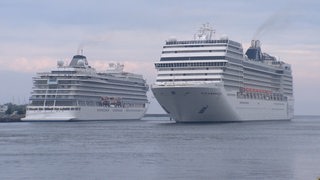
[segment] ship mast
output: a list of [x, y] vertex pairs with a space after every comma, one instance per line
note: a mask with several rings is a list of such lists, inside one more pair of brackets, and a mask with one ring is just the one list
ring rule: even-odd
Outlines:
[[201, 28], [200, 26], [199, 32], [194, 35], [194, 40], [211, 40], [212, 38], [215, 34], [215, 29], [212, 28], [209, 23], [205, 23], [207, 24], [203, 24]]

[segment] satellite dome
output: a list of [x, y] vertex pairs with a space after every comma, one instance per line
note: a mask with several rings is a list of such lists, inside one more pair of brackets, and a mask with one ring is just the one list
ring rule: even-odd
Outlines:
[[178, 39], [174, 36], [171, 36], [168, 38], [168, 42], [176, 42], [177, 40]]
[[223, 40], [228, 40], [228, 36], [225, 34], [223, 34], [220, 39]]
[[57, 66], [59, 67], [63, 67], [64, 63], [62, 60], [58, 60], [60, 61], [57, 61]]
[[77, 66], [84, 66], [85, 64], [85, 62], [84, 61], [80, 59], [79, 61], [78, 59]]

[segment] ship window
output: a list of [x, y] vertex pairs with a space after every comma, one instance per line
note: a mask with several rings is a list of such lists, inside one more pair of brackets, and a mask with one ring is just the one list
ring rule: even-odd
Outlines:
[[45, 106], [53, 106], [54, 105], [54, 101], [46, 101]]
[[44, 102], [45, 101], [32, 101], [31, 105], [36, 106], [43, 106]]
[[85, 101], [80, 101], [77, 103], [81, 106], [85, 106], [86, 105]]
[[205, 60], [220, 59], [225, 59], [225, 56], [200, 56], [196, 57], [164, 57], [159, 60], [162, 61], [173, 61], [188, 60]]

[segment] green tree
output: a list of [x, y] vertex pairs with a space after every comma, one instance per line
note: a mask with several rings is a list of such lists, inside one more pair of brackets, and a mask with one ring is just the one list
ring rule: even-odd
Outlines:
[[8, 103], [6, 104], [5, 104], [8, 108], [6, 112], [4, 113], [8, 114], [12, 114], [14, 110], [13, 111], [14, 108], [12, 103]]
[[10, 115], [11, 114], [16, 111], [17, 111], [17, 114], [21, 115], [26, 113], [26, 105], [18, 105], [10, 103], [6, 103], [8, 104], [4, 104], [8, 106], [8, 108], [6, 112], [6, 114]]

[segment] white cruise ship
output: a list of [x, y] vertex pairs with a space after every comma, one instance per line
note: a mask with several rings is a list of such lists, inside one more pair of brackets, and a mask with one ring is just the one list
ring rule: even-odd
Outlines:
[[155, 84], [153, 84], [152, 89], [154, 95], [164, 110], [177, 122], [221, 122], [244, 121], [273, 120], [289, 120], [293, 118], [294, 104], [291, 66], [268, 54], [262, 52], [259, 40], [252, 40], [251, 46], [244, 55], [242, 44], [231, 40], [224, 36], [218, 39], [213, 38], [214, 34], [214, 30], [205, 24], [194, 37], [194, 40], [179, 40], [171, 38], [164, 44], [160, 61], [155, 63], [155, 67], [158, 73]]
[[98, 72], [88, 64], [86, 57], [82, 55], [75, 55], [69, 65], [65, 66], [63, 61], [58, 61], [57, 68], [52, 70], [51, 72], [39, 73], [33, 79], [33, 86], [30, 99], [31, 103], [27, 106], [26, 117], [21, 120], [26, 121], [60, 121], [79, 120], [124, 120], [141, 119], [144, 115], [146, 111], [148, 103], [146, 93], [148, 90], [148, 86], [141, 75], [125, 72], [123, 71], [124, 65], [109, 63], [109, 68], [103, 72]]

